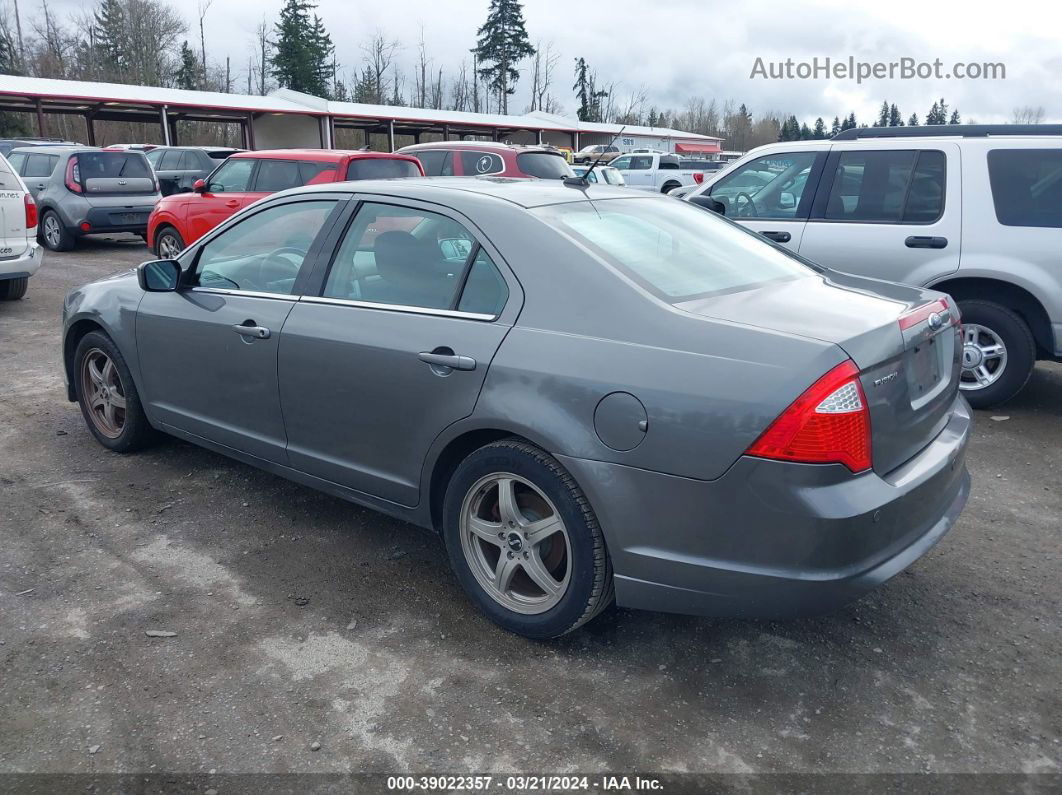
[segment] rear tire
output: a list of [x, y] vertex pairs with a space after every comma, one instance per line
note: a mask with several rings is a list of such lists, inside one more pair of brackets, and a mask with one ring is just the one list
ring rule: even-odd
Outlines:
[[963, 365], [961, 387], [963, 394], [974, 409], [986, 409], [1002, 403], [1016, 396], [1030, 379], [1036, 360], [1035, 341], [1027, 324], [1015, 311], [991, 301], [967, 300], [958, 302], [963, 324]]
[[124, 453], [136, 451], [150, 444], [155, 439], [156, 433], [148, 421], [130, 371], [119, 349], [107, 335], [101, 332], [90, 332], [79, 341], [74, 358], [74, 383], [77, 399], [89, 430], [101, 445], [115, 452]]
[[71, 250], [74, 246], [75, 240], [73, 235], [67, 230], [58, 214], [52, 210], [48, 210], [43, 213], [40, 223], [40, 236], [43, 243], [49, 250], [59, 252]]
[[19, 300], [27, 293], [29, 277], [19, 277], [21, 278], [9, 279], [0, 281], [0, 300]]
[[166, 226], [156, 234], [155, 245], [155, 254], [161, 259], [173, 259], [183, 251], [186, 245], [181, 236], [173, 227]]
[[448, 485], [443, 504], [443, 534], [452, 568], [466, 593], [488, 617], [503, 628], [532, 639], [549, 639], [568, 633], [600, 614], [614, 599], [612, 568], [601, 529], [586, 497], [569, 473], [552, 457], [532, 445], [514, 438], [489, 444], [470, 454], [458, 467]]
[[672, 181], [665, 183], [661, 189], [661, 193], [668, 194], [671, 190], [675, 188], [680, 187], [680, 183]]

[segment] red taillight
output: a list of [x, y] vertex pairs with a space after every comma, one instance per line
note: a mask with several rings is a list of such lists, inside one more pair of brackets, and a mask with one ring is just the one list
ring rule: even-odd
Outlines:
[[[931, 314], [935, 313], [940, 314], [949, 314], [949, 305], [947, 301], [943, 299], [939, 299], [929, 303], [915, 308], [901, 315], [898, 320], [901, 331], [906, 330], [927, 320]], [[953, 321], [958, 324], [957, 311]]]
[[80, 173], [77, 156], [75, 155], [70, 157], [66, 168], [65, 181], [66, 187], [73, 192], [80, 193], [84, 192], [80, 183]]
[[696, 172], [693, 174], [693, 178], [696, 184], [702, 184], [705, 176], [703, 172]]
[[768, 428], [747, 451], [748, 455], [766, 458], [806, 463], [841, 463], [856, 473], [871, 469], [871, 435], [869, 409], [858, 376], [858, 368], [849, 360], [830, 370], [794, 401]]
[[25, 224], [27, 231], [32, 229], [38, 225], [38, 217], [37, 208], [34, 200], [30, 194], [26, 193], [24, 196], [25, 218]]

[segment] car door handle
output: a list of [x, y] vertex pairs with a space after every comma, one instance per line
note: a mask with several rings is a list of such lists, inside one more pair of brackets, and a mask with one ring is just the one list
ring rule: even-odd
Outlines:
[[946, 237], [928, 236], [908, 236], [905, 240], [906, 247], [911, 248], [919, 248], [942, 249], [948, 245], [948, 241]]
[[455, 370], [471, 371], [476, 369], [477, 363], [475, 359], [467, 356], [457, 355], [452, 353], [426, 352], [420, 352], [417, 357], [422, 361], [434, 367], [443, 367]]
[[786, 231], [762, 231], [761, 235], [773, 241], [781, 243], [786, 243], [791, 241], [792, 237], [790, 233]]
[[256, 339], [267, 339], [271, 337], [271, 332], [268, 328], [255, 325], [253, 321], [247, 321], [243, 324], [236, 324], [232, 326], [234, 331], [244, 337]]
[[235, 208], [239, 206], [239, 202], [235, 200], [231, 200], [226, 202], [226, 206], [230, 208]]

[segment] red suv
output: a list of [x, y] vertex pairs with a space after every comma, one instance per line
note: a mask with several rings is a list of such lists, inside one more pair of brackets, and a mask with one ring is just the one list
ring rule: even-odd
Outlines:
[[244, 207], [271, 193], [298, 186], [352, 180], [424, 176], [424, 172], [418, 160], [413, 156], [362, 151], [313, 150], [288, 149], [280, 150], [240, 152], [232, 155], [204, 180], [196, 180], [191, 193], [178, 193], [161, 198], [148, 218], [147, 245], [161, 258], [173, 258], [186, 246], [198, 239]]
[[398, 154], [413, 155], [420, 160], [427, 176], [484, 176], [488, 175], [506, 177], [556, 179], [574, 176], [563, 154], [555, 148], [544, 146], [513, 145], [500, 143], [469, 141], [446, 141], [411, 145], [398, 150]]

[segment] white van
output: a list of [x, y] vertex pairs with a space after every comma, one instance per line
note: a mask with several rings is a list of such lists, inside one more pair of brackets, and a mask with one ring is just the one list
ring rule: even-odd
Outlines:
[[40, 267], [43, 255], [42, 247], [37, 243], [37, 209], [34, 201], [23, 181], [5, 158], [0, 155], [0, 300], [18, 300], [26, 294], [29, 279]]

